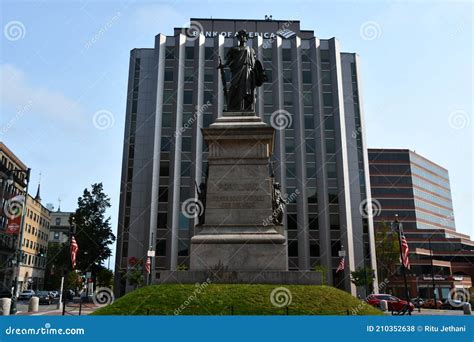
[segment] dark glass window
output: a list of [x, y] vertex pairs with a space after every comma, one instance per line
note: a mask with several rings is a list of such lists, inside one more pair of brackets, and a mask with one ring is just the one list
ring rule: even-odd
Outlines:
[[263, 49], [263, 61], [271, 61], [272, 59], [272, 49], [270, 48], [265, 48], [267, 49]]
[[194, 79], [194, 72], [193, 68], [185, 68], [184, 73], [184, 81], [187, 82], [192, 82]]
[[181, 240], [180, 238], [178, 245], [178, 256], [188, 256], [189, 252], [189, 244], [188, 240]]
[[194, 48], [192, 47], [185, 47], [185, 58], [188, 59], [194, 59]]
[[331, 114], [331, 116], [325, 116], [324, 125], [326, 130], [334, 130], [334, 118]]
[[304, 118], [305, 125], [305, 129], [314, 129], [314, 120], [313, 116], [305, 115]]
[[291, 49], [287, 48], [283, 48], [282, 51], [282, 60], [285, 61], [291, 61]]
[[193, 92], [190, 90], [185, 90], [183, 96], [184, 96], [183, 100], [183, 104], [192, 104], [193, 102]]
[[328, 62], [330, 61], [329, 56], [329, 50], [320, 49], [322, 50], [320, 50], [321, 62]]
[[287, 214], [287, 224], [288, 230], [296, 230], [297, 228], [297, 215], [295, 214]]
[[339, 256], [339, 252], [341, 249], [341, 244], [339, 240], [333, 240], [331, 244], [331, 254], [333, 257], [337, 257]]
[[284, 92], [284, 105], [287, 106], [292, 106], [293, 104], [293, 93], [291, 92]]
[[317, 230], [319, 226], [318, 223], [318, 217], [313, 215], [309, 215], [308, 219], [309, 227], [310, 230]]
[[204, 81], [207, 82], [213, 82], [213, 69], [207, 68], [206, 68], [204, 72]]
[[168, 200], [168, 188], [166, 187], [160, 187], [159, 190], [159, 202], [167, 202]]
[[322, 84], [326, 85], [331, 84], [331, 72], [329, 71], [322, 71]]
[[340, 229], [340, 225], [339, 216], [338, 214], [330, 214], [330, 227], [332, 230], [336, 230]]
[[273, 96], [272, 92], [264, 92], [264, 105], [273, 105]]
[[158, 215], [158, 227], [156, 228], [167, 228], [167, 213], [165, 212], [159, 212]]
[[166, 256], [166, 239], [158, 239], [156, 245], [156, 256]]
[[190, 137], [182, 137], [182, 151], [185, 152], [191, 152], [192, 144], [192, 138]]
[[302, 75], [303, 73], [303, 83], [306, 84], [311, 84], [312, 80], [311, 71], [309, 70], [303, 70]]
[[214, 52], [212, 47], [205, 47], [205, 60], [212, 60], [213, 58]]
[[173, 81], [173, 70], [171, 69], [165, 69], [164, 77], [164, 81]]
[[171, 139], [168, 137], [162, 137], [161, 140], [161, 151], [170, 151], [171, 145]]
[[334, 153], [336, 152], [335, 141], [334, 139], [326, 139], [326, 153]]
[[168, 46], [166, 47], [166, 51], [165, 58], [168, 59], [174, 59], [175, 53], [175, 47], [173, 46]]
[[310, 240], [309, 246], [310, 248], [310, 257], [318, 257], [320, 255], [320, 251], [319, 244], [316, 242], [318, 241]]
[[324, 106], [332, 106], [333, 104], [333, 97], [332, 93], [323, 93], [323, 102]]
[[286, 83], [292, 83], [292, 70], [288, 70], [290, 69], [286, 70], [283, 70], [283, 82]]
[[289, 240], [288, 243], [288, 256], [291, 257], [297, 257], [298, 255], [298, 241], [296, 240]]

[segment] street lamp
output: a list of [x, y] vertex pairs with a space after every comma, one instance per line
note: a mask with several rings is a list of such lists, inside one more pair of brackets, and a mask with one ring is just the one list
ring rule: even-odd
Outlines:
[[17, 243], [15, 247], [15, 251], [14, 253], [16, 261], [11, 264], [15, 266], [14, 276], [15, 274], [14, 282], [12, 299], [11, 301], [10, 314], [14, 315], [17, 311], [17, 303], [18, 281], [20, 270], [20, 266], [22, 259], [22, 244], [24, 229], [24, 225], [26, 209], [28, 192], [28, 185], [29, 187], [31, 169], [29, 167], [27, 170], [15, 169], [10, 171], [10, 174], [7, 180], [7, 185], [12, 185], [14, 181], [13, 175], [14, 173], [21, 174], [25, 174], [26, 187], [25, 191], [25, 195], [22, 207], [21, 219], [20, 224], [19, 238]]

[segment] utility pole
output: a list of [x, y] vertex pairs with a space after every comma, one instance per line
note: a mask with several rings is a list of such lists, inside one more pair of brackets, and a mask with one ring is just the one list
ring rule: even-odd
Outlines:
[[430, 256], [431, 270], [432, 285], [433, 289], [433, 293], [434, 305], [435, 309], [437, 309], [436, 289], [435, 282], [434, 274], [433, 255], [431, 243], [431, 236], [428, 241], [429, 241]]

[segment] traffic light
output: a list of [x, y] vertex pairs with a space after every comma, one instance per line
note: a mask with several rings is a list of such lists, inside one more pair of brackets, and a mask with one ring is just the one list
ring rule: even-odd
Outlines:
[[40, 249], [37, 256], [40, 257], [45, 257], [45, 252], [43, 248], [40, 248]]

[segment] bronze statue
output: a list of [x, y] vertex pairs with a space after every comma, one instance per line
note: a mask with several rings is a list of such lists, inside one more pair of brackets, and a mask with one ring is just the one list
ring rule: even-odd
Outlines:
[[277, 225], [281, 225], [283, 221], [283, 216], [285, 207], [287, 203], [286, 203], [285, 199], [282, 198], [281, 193], [281, 187], [279, 183], [277, 182], [273, 182], [272, 206], [273, 212], [273, 223]]
[[[225, 64], [219, 63], [220, 70], [223, 77], [223, 69], [227, 65], [231, 71], [231, 77], [230, 86], [228, 92], [226, 91], [227, 111], [254, 111], [255, 95], [255, 88], [262, 85], [268, 79], [260, 61], [256, 59], [256, 55], [254, 49], [246, 45], [249, 36], [245, 30], [240, 30], [237, 35], [239, 41], [239, 45], [231, 48], [227, 54]], [[227, 90], [224, 78], [223, 79], [224, 89]]]
[[206, 197], [207, 195], [207, 183], [202, 182], [199, 186], [198, 188], [197, 183], [195, 183], [198, 196], [198, 201], [200, 201], [202, 205], [202, 209], [198, 214], [198, 224], [200, 225], [204, 224], [205, 220]]

